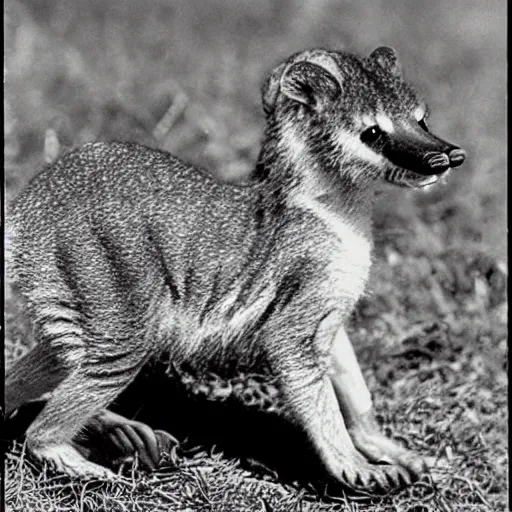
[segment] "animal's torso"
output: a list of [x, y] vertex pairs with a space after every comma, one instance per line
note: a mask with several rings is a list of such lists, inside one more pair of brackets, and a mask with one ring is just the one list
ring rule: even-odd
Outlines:
[[108, 338], [151, 337], [164, 348], [179, 339], [180, 352], [174, 360], [226, 361], [233, 360], [241, 367], [257, 364], [261, 344], [258, 337], [267, 322], [274, 321], [286, 307], [297, 308], [297, 314], [310, 317], [312, 328], [326, 310], [339, 308], [346, 316], [364, 289], [370, 264], [370, 245], [366, 233], [359, 233], [332, 211], [313, 200], [288, 203], [277, 199], [269, 202], [258, 185], [242, 186], [226, 185], [164, 153], [126, 144], [91, 144], [65, 157], [37, 177], [13, 205], [10, 217], [14, 258], [13, 269], [23, 293], [34, 311], [43, 303], [60, 307], [67, 300], [87, 318], [94, 317], [94, 330]]

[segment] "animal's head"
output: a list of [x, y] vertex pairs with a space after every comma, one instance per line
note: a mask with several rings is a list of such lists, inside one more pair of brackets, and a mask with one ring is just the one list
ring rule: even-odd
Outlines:
[[426, 124], [428, 113], [426, 105], [410, 85], [403, 80], [396, 51], [388, 47], [379, 47], [366, 58], [340, 52], [320, 49], [298, 53], [274, 69], [263, 87], [263, 107], [269, 122], [280, 130], [281, 144], [287, 145], [290, 158], [305, 159], [319, 169], [337, 170], [353, 183], [364, 183], [381, 178], [393, 184], [415, 188], [435, 183], [443, 173], [462, 164], [466, 153], [460, 148], [434, 135]]

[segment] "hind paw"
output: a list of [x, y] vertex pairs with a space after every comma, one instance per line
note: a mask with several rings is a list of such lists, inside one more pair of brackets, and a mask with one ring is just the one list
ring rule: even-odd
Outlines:
[[86, 460], [73, 446], [64, 443], [37, 448], [29, 448], [30, 454], [41, 462], [46, 464], [54, 471], [60, 473], [64, 473], [73, 478], [88, 479], [113, 480], [118, 480], [121, 478], [109, 469], [98, 464]]
[[173, 436], [162, 430], [155, 431], [144, 423], [128, 419], [109, 410], [104, 410], [93, 419], [88, 428], [96, 430], [102, 436], [104, 441], [108, 441], [115, 449], [116, 456], [113, 464], [126, 462], [136, 454], [145, 468], [150, 469], [157, 467], [164, 453], [173, 453], [173, 447], [179, 443]]

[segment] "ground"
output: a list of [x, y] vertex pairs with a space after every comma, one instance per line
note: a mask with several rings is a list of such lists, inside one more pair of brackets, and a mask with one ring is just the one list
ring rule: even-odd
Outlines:
[[[61, 150], [93, 139], [119, 137], [146, 139], [172, 101], [183, 108], [161, 145], [184, 158], [232, 178], [248, 170], [256, 157], [263, 124], [259, 87], [266, 72], [279, 60], [305, 47], [324, 46], [366, 54], [382, 43], [398, 49], [405, 74], [427, 98], [432, 113], [430, 124], [438, 134], [468, 150], [468, 162], [453, 175], [447, 185], [428, 193], [384, 192], [377, 201], [375, 215], [376, 252], [369, 292], [354, 314], [350, 332], [374, 398], [380, 424], [389, 435], [437, 461], [431, 476], [400, 493], [385, 497], [345, 496], [284, 477], [252, 458], [223, 453], [206, 442], [194, 451], [179, 450], [176, 463], [152, 475], [133, 470], [131, 484], [78, 483], [39, 471], [25, 458], [21, 443], [11, 446], [6, 455], [5, 500], [10, 511], [86, 510], [91, 511], [330, 511], [508, 511], [506, 228], [506, 47], [505, 43], [506, 5], [504, 1], [453, 0], [424, 2], [264, 0], [250, 3], [233, 0], [140, 2], [128, 0], [82, 2], [10, 0], [5, 3], [6, 82], [5, 87], [5, 200], [7, 204], [52, 152], [52, 133], [57, 133]], [[23, 350], [13, 302], [6, 288], [6, 362]], [[247, 434], [246, 444], [256, 441]]]

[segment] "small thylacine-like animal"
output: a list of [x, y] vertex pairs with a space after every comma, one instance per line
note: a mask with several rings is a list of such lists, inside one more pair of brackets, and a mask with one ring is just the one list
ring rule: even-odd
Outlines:
[[6, 413], [52, 390], [50, 399], [26, 433], [27, 449], [36, 457], [74, 476], [114, 476], [110, 471], [85, 459], [72, 444], [73, 437], [95, 416], [121, 445], [126, 437], [151, 461], [158, 457], [154, 432], [148, 427], [109, 413], [106, 409], [149, 360], [166, 351], [177, 366], [255, 368], [267, 364], [282, 394], [285, 414], [304, 431], [329, 474], [349, 487], [367, 489], [377, 484], [386, 489], [412, 480], [424, 470], [423, 460], [382, 435], [374, 418], [372, 400], [343, 325], [365, 288], [371, 261], [371, 207], [374, 184], [381, 181], [416, 189], [436, 182], [441, 176], [464, 161], [464, 151], [429, 132], [426, 105], [402, 77], [395, 50], [382, 46], [365, 58], [341, 52], [318, 49], [295, 54], [273, 70], [262, 89], [266, 128], [256, 168], [244, 183], [226, 184], [162, 151], [127, 143], [91, 143], [62, 157], [38, 174], [13, 203], [9, 215], [10, 275], [24, 299], [38, 344], [8, 369], [6, 379]]

